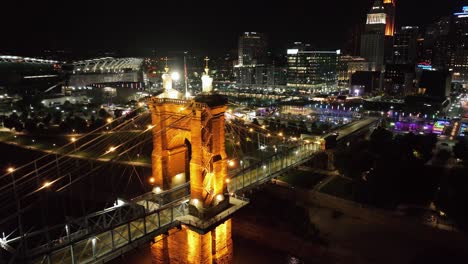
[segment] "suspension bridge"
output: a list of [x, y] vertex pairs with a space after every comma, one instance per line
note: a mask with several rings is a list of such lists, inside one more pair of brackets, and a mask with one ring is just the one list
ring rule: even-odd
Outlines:
[[[11, 263], [103, 263], [139, 245], [168, 234], [169, 230], [186, 225], [202, 233], [227, 220], [236, 211], [249, 202], [242, 197], [244, 191], [264, 183], [308, 161], [316, 153], [323, 149], [323, 137], [317, 137], [312, 140], [288, 139], [281, 133], [270, 131], [264, 127], [244, 123], [224, 110], [222, 103], [214, 102], [209, 95], [202, 100], [186, 100], [162, 98], [153, 98], [148, 101], [151, 113], [144, 107], [110, 122], [102, 127], [76, 138], [53, 153], [49, 153], [20, 167], [11, 167], [0, 178], [0, 207], [2, 211], [0, 245], [3, 257]], [[87, 190], [99, 191], [85, 185], [107, 175], [112, 170], [128, 170], [142, 183], [147, 181], [141, 175], [141, 167], [149, 167], [139, 159], [143, 156], [152, 156], [152, 176], [148, 180], [151, 184], [151, 189], [143, 188], [144, 194], [129, 199], [117, 198], [129, 188], [114, 187], [110, 197], [105, 197], [105, 209], [89, 213], [84, 216], [68, 219], [52, 217], [63, 214], [46, 210], [49, 195], [56, 194], [60, 197], [71, 196], [87, 196]], [[338, 134], [343, 138], [376, 124], [378, 119], [365, 119], [341, 128]], [[211, 214], [209, 210], [192, 211], [199, 208], [198, 203], [208, 203], [207, 208], [221, 206], [226, 200], [228, 204]], [[253, 146], [253, 159], [246, 159], [249, 144]], [[111, 177], [112, 181], [131, 181], [122, 177]], [[201, 180], [194, 177], [194, 171], [204, 176]], [[225, 169], [228, 175], [219, 179], [215, 178], [223, 173]], [[198, 158], [200, 166], [193, 166], [192, 161]], [[199, 198], [194, 198], [194, 192], [200, 192]], [[228, 151], [229, 158], [224, 152], [224, 143]], [[270, 146], [259, 151], [257, 146]], [[202, 140], [199, 146], [194, 146], [198, 139]]]

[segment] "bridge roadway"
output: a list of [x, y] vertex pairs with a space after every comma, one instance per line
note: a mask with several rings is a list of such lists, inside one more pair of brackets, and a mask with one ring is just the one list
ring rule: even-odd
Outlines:
[[[30, 263], [45, 263], [49, 264], [62, 263], [103, 263], [116, 257], [142, 244], [147, 243], [158, 235], [166, 232], [170, 229], [178, 226], [182, 223], [190, 224], [191, 219], [187, 221], [190, 186], [188, 182], [182, 185], [160, 193], [147, 193], [128, 202], [119, 202], [115, 206], [77, 220], [72, 223], [66, 224], [27, 234], [23, 239], [23, 245], [27, 245], [27, 256], [34, 259]], [[239, 196], [243, 191], [268, 181], [304, 163], [312, 158], [314, 154], [320, 151], [320, 138], [314, 142], [304, 142], [272, 156], [241, 170], [230, 171], [227, 189], [231, 196], [230, 200], [231, 206], [227, 211], [221, 213], [208, 222], [201, 223], [197, 225], [210, 225], [227, 218], [249, 202]], [[353, 124], [344, 126], [338, 132], [343, 138], [370, 126], [376, 123], [378, 119], [364, 119]], [[58, 235], [59, 238], [38, 246], [33, 246], [33, 242], [44, 235], [44, 231]], [[19, 242], [21, 238], [15, 238], [3, 243]]]
[[330, 133], [324, 136], [323, 138], [325, 138], [330, 135], [333, 134], [337, 133], [338, 134], [337, 141], [341, 141], [352, 135], [357, 133], [372, 126], [376, 125], [379, 123], [380, 119], [373, 117], [369, 117], [355, 122], [350, 123], [341, 127], [336, 131]]

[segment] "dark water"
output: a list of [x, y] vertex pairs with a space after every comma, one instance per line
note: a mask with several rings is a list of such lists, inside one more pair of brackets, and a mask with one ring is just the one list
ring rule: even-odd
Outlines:
[[[235, 236], [233, 239], [234, 247], [233, 252], [233, 264], [301, 264], [306, 263], [292, 256], [284, 252], [277, 251], [257, 243], [254, 241], [243, 239]], [[150, 246], [148, 245], [136, 249], [133, 251], [110, 262], [110, 264], [151, 264], [151, 259]]]
[[234, 238], [234, 264], [261, 264], [265, 263], [278, 264], [300, 264], [305, 263], [299, 259], [292, 256], [284, 252], [278, 251], [259, 244], [254, 241], [238, 238]]

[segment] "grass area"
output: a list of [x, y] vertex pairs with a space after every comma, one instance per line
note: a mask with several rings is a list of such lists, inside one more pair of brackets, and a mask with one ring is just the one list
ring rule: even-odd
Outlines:
[[12, 133], [8, 132], [2, 132], [4, 131], [0, 132], [0, 141], [7, 141], [11, 136], [12, 138]]
[[333, 179], [320, 189], [320, 193], [321, 192], [347, 200], [354, 200], [353, 189], [353, 184], [352, 180], [341, 177], [336, 177]]
[[315, 173], [304, 171], [292, 171], [287, 174], [287, 175], [280, 178], [278, 179], [285, 182], [292, 186], [300, 188], [309, 189], [311, 189], [326, 177], [326, 176]]

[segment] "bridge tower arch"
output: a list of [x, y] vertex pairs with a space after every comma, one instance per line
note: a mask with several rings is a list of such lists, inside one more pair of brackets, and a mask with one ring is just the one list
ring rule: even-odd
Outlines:
[[[206, 87], [201, 95], [189, 100], [176, 96], [169, 86], [161, 96], [151, 98], [148, 103], [151, 113], [153, 134], [152, 175], [158, 190], [163, 191], [173, 188], [186, 181], [179, 182], [176, 178], [183, 175], [184, 180], [190, 179], [189, 215], [180, 218], [181, 225], [155, 238], [151, 248], [153, 264], [172, 263], [219, 263], [232, 263], [232, 250], [231, 223], [229, 209], [231, 205], [226, 183], [227, 175], [227, 156], [225, 150], [225, 112], [227, 108], [227, 98], [211, 93], [210, 89]], [[210, 78], [206, 70], [205, 81]]]

